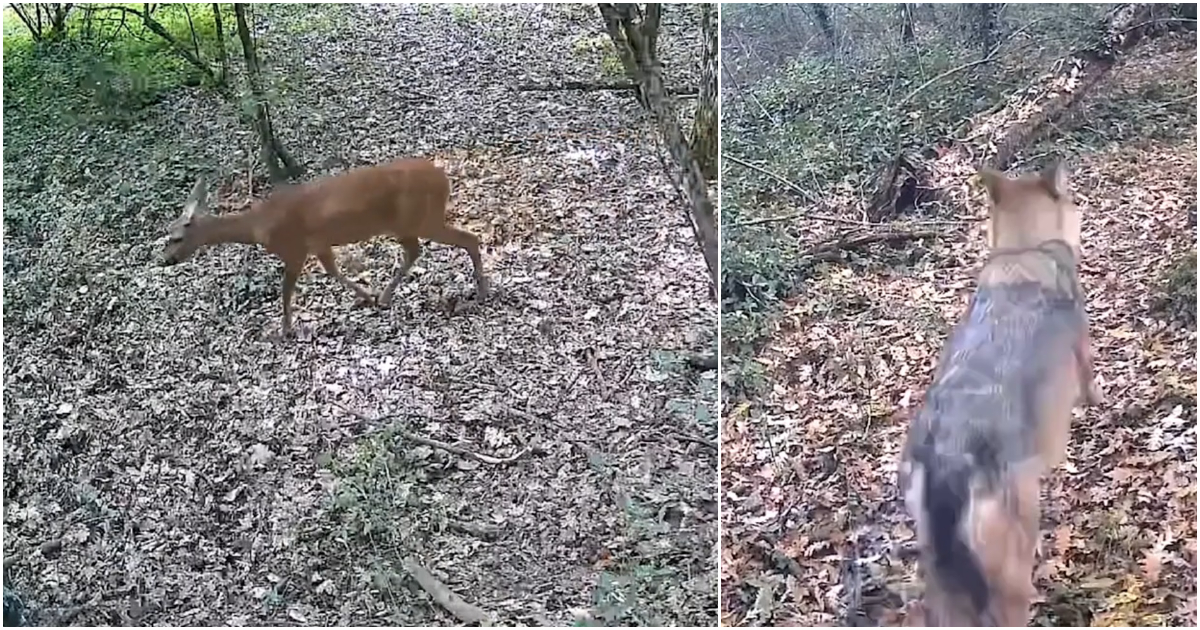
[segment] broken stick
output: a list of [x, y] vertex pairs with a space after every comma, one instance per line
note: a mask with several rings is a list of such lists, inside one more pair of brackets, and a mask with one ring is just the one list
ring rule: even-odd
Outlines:
[[[398, 427], [392, 427], [395, 433], [406, 440], [473, 459], [480, 462], [493, 465], [508, 464], [516, 461], [528, 453], [529, 449], [525, 449], [510, 457], [502, 458], [481, 454], [447, 443], [414, 434]], [[335, 401], [335, 405], [366, 423], [375, 427], [372, 432], [381, 432], [388, 428], [375, 426], [380, 422], [395, 417], [390, 415], [374, 418], [350, 408]]]
[[466, 601], [437, 579], [426, 569], [409, 556], [403, 559], [403, 566], [409, 574], [433, 599], [440, 606], [452, 614], [461, 621], [468, 624], [477, 623], [482, 626], [492, 625], [493, 621], [493, 615]]

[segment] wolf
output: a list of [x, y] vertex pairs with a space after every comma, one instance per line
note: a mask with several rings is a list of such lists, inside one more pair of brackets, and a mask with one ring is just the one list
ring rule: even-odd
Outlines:
[[1056, 162], [1039, 173], [1011, 178], [989, 168], [979, 172], [989, 200], [989, 258], [978, 275], [976, 291], [964, 316], [948, 338], [923, 404], [912, 420], [902, 451], [898, 477], [907, 508], [915, 521], [926, 590], [923, 607], [929, 626], [1027, 626], [1033, 597], [1032, 571], [1040, 537], [1040, 478], [1064, 459], [1074, 406], [1102, 404], [1103, 398], [1095, 382], [1084, 295], [1079, 280], [1081, 214], [1070, 193], [1067, 167]]

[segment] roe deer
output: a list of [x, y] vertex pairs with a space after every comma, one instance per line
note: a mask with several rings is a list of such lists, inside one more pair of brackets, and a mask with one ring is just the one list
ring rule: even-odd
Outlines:
[[[219, 216], [208, 213], [206, 183], [203, 175], [197, 182], [180, 215], [168, 228], [168, 242], [161, 261], [165, 266], [184, 262], [203, 246], [222, 243], [259, 244], [284, 262], [282, 335], [292, 334], [292, 298], [298, 278], [309, 256], [316, 256], [328, 274], [357, 295], [358, 300], [387, 307], [399, 282], [406, 276], [421, 253], [420, 238], [456, 246], [466, 250], [473, 264], [477, 298], [483, 300], [489, 288], [482, 267], [479, 238], [472, 233], [445, 224], [450, 185], [444, 170], [428, 160], [415, 158], [362, 168], [278, 191], [243, 212]], [[399, 240], [406, 256], [379, 298], [340, 273], [331, 247], [364, 241], [378, 235], [391, 235]]]
[[1039, 477], [1059, 464], [1065, 454], [1074, 404], [1099, 405], [1103, 400], [1094, 381], [1087, 318], [1076, 265], [1081, 254], [1079, 209], [1073, 204], [1065, 168], [1055, 164], [1039, 174], [1010, 178], [987, 168], [980, 173], [990, 201], [990, 256], [979, 275], [977, 289], [964, 316], [948, 339], [922, 408], [912, 421], [901, 457], [899, 480], [908, 511], [916, 522], [926, 593], [923, 610], [929, 626], [1027, 626], [1033, 594], [1032, 572], [1039, 539]]

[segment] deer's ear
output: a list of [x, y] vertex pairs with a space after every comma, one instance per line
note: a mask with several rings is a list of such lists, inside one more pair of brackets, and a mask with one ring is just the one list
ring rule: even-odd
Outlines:
[[999, 203], [1002, 191], [1008, 182], [1008, 178], [1001, 172], [989, 167], [984, 167], [979, 173], [980, 179], [993, 203]]
[[1054, 197], [1059, 198], [1067, 197], [1069, 194], [1069, 170], [1067, 166], [1059, 161], [1055, 161], [1045, 168], [1040, 175], [1042, 184]]
[[194, 186], [190, 195], [185, 203], [182, 217], [189, 222], [196, 214], [203, 214], [207, 212], [207, 184], [205, 176], [201, 175]]

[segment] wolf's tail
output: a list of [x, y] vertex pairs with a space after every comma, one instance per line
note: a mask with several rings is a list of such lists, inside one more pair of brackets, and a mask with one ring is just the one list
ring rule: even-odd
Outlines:
[[958, 466], [928, 466], [924, 476], [923, 494], [931, 538], [930, 544], [933, 557], [932, 576], [946, 589], [967, 594], [979, 619], [987, 619], [990, 594], [988, 583], [976, 554], [962, 537], [961, 524], [967, 513], [970, 501], [970, 474]]

